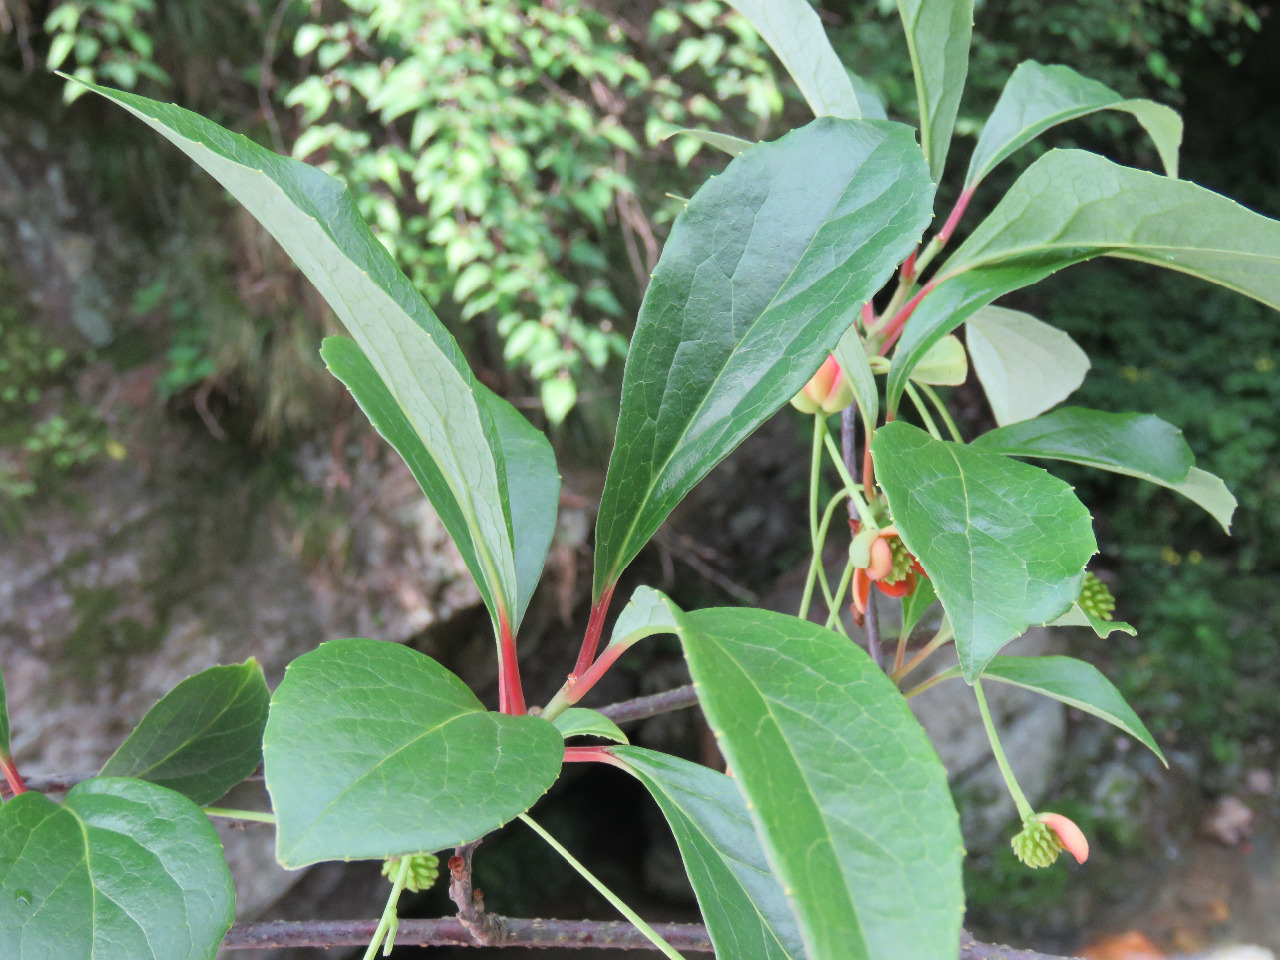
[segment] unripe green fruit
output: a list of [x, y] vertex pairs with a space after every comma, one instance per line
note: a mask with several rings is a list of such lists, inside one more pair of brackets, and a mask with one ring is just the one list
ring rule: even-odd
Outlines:
[[1044, 868], [1053, 864], [1065, 848], [1057, 833], [1046, 824], [1035, 819], [1024, 822], [1024, 829], [1012, 838], [1011, 844], [1017, 858], [1028, 866], [1034, 868]]
[[1107, 587], [1097, 576], [1090, 572], [1086, 571], [1078, 601], [1079, 606], [1088, 614], [1098, 619], [1106, 621], [1112, 620], [1116, 604], [1115, 598]]

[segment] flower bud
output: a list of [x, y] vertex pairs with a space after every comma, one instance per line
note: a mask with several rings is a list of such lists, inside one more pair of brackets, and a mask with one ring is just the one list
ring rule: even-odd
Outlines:
[[839, 412], [849, 405], [854, 399], [851, 385], [833, 355], [829, 355], [820, 368], [800, 392], [791, 400], [791, 404], [803, 413], [814, 414], [821, 412], [829, 414]]

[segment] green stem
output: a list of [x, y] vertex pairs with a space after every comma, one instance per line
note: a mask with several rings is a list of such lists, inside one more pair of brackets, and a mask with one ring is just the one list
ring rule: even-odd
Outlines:
[[548, 833], [525, 814], [520, 814], [519, 818], [533, 830], [558, 853], [595, 889], [607, 900], [648, 939], [653, 943], [656, 948], [671, 960], [685, 960], [641, 918]]
[[975, 680], [973, 686], [983, 723], [998, 766], [1017, 808], [1019, 814], [1024, 823], [1030, 821], [1034, 815], [1034, 811], [1017, 783], [999, 740], [998, 735], [987, 704], [980, 680]]
[[889, 676], [896, 683], [900, 685], [902, 680], [919, 666], [931, 655], [953, 639], [953, 632], [949, 622], [944, 622], [936, 634], [923, 648], [901, 667], [897, 667]]
[[[807, 574], [798, 617], [802, 619], [807, 619], [809, 608], [812, 600], [812, 596], [819, 574], [825, 578], [825, 571], [822, 564], [820, 551], [815, 551], [811, 557], [811, 561]], [[831, 520], [836, 507], [843, 502], [848, 494], [844, 489], [834, 494], [827, 504], [818, 527], [818, 542], [824, 544]]]
[[906, 390], [929, 433], [937, 440], [942, 440], [941, 433], [928, 411], [927, 407], [912, 382], [908, 380], [905, 386]]
[[276, 824], [276, 817], [273, 813], [206, 806], [201, 809], [211, 817]]
[[920, 388], [936, 408], [953, 440], [958, 443], [964, 442], [956, 424], [936, 391], [930, 386], [926, 384], [919, 384]]
[[949, 671], [944, 671], [926, 680], [904, 693], [904, 698], [909, 699], [924, 692], [937, 684], [955, 676]]
[[398, 925], [397, 911], [398, 901], [409, 878], [412, 857], [407, 855], [401, 858], [391, 892], [378, 925], [362, 960], [373, 960], [379, 949], [385, 942], [384, 957], [388, 956], [393, 947]]
[[828, 617], [825, 625], [827, 629], [834, 629], [847, 636], [840, 615], [840, 606], [847, 591], [855, 568], [851, 559], [846, 564], [834, 596], [836, 599], [828, 598]]
[[827, 449], [846, 488], [845, 492], [850, 500], [854, 502], [860, 518], [865, 525], [873, 522], [872, 516], [858, 484], [853, 480], [844, 462], [843, 455], [829, 434], [825, 439]]
[[806, 619], [812, 596], [812, 581], [822, 565], [822, 552], [825, 538], [819, 538], [819, 508], [818, 504], [823, 444], [823, 439], [826, 434], [826, 415], [819, 410], [814, 416], [813, 443], [812, 441], [809, 490], [809, 522], [811, 541], [811, 562], [806, 582], [806, 588], [798, 615], [802, 619]]

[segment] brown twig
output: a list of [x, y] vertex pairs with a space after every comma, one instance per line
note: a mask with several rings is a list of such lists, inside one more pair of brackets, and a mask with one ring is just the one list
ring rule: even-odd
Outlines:
[[697, 696], [692, 683], [663, 692], [616, 703], [603, 707], [599, 711], [618, 724], [637, 721], [692, 706], [697, 703]]
[[458, 920], [470, 935], [475, 945], [493, 946], [503, 942], [506, 934], [506, 920], [498, 915], [485, 913], [483, 891], [472, 886], [472, 855], [480, 840], [456, 848], [454, 856], [449, 859], [450, 880], [449, 895], [458, 908]]

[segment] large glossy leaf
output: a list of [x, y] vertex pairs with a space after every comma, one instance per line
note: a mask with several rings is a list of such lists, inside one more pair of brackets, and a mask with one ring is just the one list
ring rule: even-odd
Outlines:
[[1168, 486], [1185, 481], [1194, 464], [1194, 456], [1178, 428], [1151, 414], [1113, 413], [1078, 407], [1063, 407], [1038, 417], [995, 429], [975, 439], [973, 447], [1012, 456], [1058, 459], [1140, 478]]
[[898, 124], [823, 118], [773, 143], [761, 144], [731, 162], [724, 173], [703, 185], [676, 221], [642, 303], [624, 374], [618, 435], [604, 487], [596, 537], [595, 593], [611, 584], [675, 506], [708, 471], [804, 385], [855, 318], [862, 306], [913, 248], [929, 218], [932, 188], [910, 129]]
[[529, 592], [517, 581], [521, 549], [513, 544], [515, 521], [507, 498], [509, 469], [506, 438], [495, 414], [498, 401], [474, 378], [454, 340], [358, 215], [356, 204], [343, 184], [301, 161], [279, 156], [189, 111], [135, 95], [88, 85], [133, 113], [180, 148], [222, 184], [265, 226], [322, 294], [359, 345], [370, 366], [400, 410], [403, 421], [433, 461], [441, 481], [427, 490], [439, 512], [463, 521], [473, 544], [472, 570], [497, 620], [504, 616], [514, 625], [518, 597]]
[[234, 919], [234, 889], [218, 837], [205, 814], [192, 801], [166, 788], [133, 779], [101, 778], [75, 785], [61, 806], [35, 792], [25, 793], [0, 808], [0, 955], [7, 960], [211, 960]]
[[681, 637], [702, 708], [745, 798], [770, 863], [792, 902], [810, 960], [934, 960], [956, 956], [963, 904], [960, 865], [963, 853], [957, 819], [941, 762], [898, 690], [862, 650], [837, 633], [791, 616], [752, 609], [710, 609], [684, 616]]
[[921, 146], [928, 160], [931, 174], [936, 183], [941, 180], [967, 75], [973, 20], [973, 0], [898, 0], [898, 7], [906, 35], [916, 86], [920, 125]]
[[101, 776], [133, 777], [160, 784], [185, 795], [199, 805], [216, 800], [258, 768], [270, 696], [261, 667], [254, 658], [239, 665], [212, 667], [182, 681], [150, 709], [140, 723], [102, 768]]
[[1063, 656], [1033, 657], [1000, 656], [991, 661], [982, 678], [1014, 685], [1037, 692], [1102, 719], [1132, 736], [1151, 750], [1167, 766], [1164, 756], [1153, 737], [1116, 688], [1096, 667], [1081, 660]]
[[872, 445], [877, 477], [887, 496], [895, 525], [903, 541], [928, 573], [955, 633], [958, 658], [966, 680], [972, 683], [1004, 645], [1022, 634], [1028, 626], [1046, 624], [1066, 612], [1079, 595], [1085, 565], [1096, 550], [1090, 515], [1070, 486], [1038, 468], [969, 446], [935, 440], [923, 431], [900, 421], [879, 428]]
[[1089, 358], [1068, 334], [1024, 312], [989, 305], [977, 311], [966, 322], [966, 341], [973, 366], [987, 396], [997, 423], [1003, 425], [1034, 417], [1064, 400], [1079, 387], [1090, 367]]
[[1033, 163], [990, 214], [939, 271], [937, 287], [923, 299], [907, 323], [894, 356], [887, 389], [887, 405], [895, 410], [909, 372], [932, 344], [1001, 295], [1033, 283], [1066, 266], [1102, 255], [1131, 259], [1184, 272], [1246, 294], [1274, 308], [1280, 308], [1280, 224], [1194, 184], [1116, 165], [1094, 154], [1076, 150], [1054, 150]]
[[969, 165], [965, 187], [971, 190], [996, 166], [1018, 149], [1055, 125], [1105, 109], [1129, 112], [1146, 130], [1157, 149], [1168, 176], [1177, 178], [1178, 154], [1183, 132], [1182, 120], [1173, 108], [1145, 99], [1125, 99], [1103, 84], [1085, 77], [1068, 67], [1060, 65], [1043, 65], [1035, 61], [1024, 61], [1013, 72], [980, 135]]
[[729, 776], [691, 762], [638, 747], [614, 747], [609, 751], [649, 789], [672, 828], [718, 958], [737, 960], [801, 960], [805, 954], [795, 915], [764, 853], [740, 791]]
[[858, 120], [865, 115], [849, 73], [831, 46], [818, 15], [808, 0], [725, 0], [742, 15], [769, 45], [797, 85], [816, 117], [831, 116]]
[[398, 644], [359, 639], [331, 641], [292, 662], [274, 695], [263, 744], [266, 782], [277, 818], [277, 860], [290, 869], [325, 860], [373, 859], [442, 849], [477, 839], [532, 806], [558, 776], [564, 749], [560, 732], [549, 721], [533, 716], [509, 716], [487, 712], [462, 681], [430, 658]]

